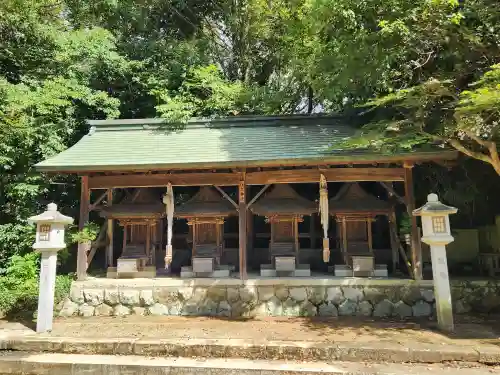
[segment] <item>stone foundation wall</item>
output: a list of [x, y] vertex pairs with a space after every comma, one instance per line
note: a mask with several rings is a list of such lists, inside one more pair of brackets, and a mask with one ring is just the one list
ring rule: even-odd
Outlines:
[[[244, 317], [267, 316], [358, 316], [380, 318], [432, 318], [435, 314], [434, 293], [429, 283], [424, 286], [408, 281], [406, 285], [340, 285], [336, 286], [310, 285], [238, 286], [214, 284], [205, 286], [119, 286], [108, 285], [99, 287], [77, 283], [73, 284], [70, 295], [60, 307], [59, 316], [122, 316], [131, 314], [142, 315], [164, 315]], [[474, 311], [493, 311], [500, 308], [500, 296], [498, 286], [491, 284], [479, 286], [468, 283], [453, 285], [454, 313], [466, 313]]]

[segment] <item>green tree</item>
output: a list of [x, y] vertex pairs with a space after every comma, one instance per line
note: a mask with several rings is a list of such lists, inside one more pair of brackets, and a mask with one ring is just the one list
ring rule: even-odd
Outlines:
[[[43, 176], [34, 170], [33, 165], [73, 144], [88, 130], [84, 120], [88, 118], [118, 117], [119, 101], [100, 89], [108, 72], [120, 71], [127, 63], [116, 52], [112, 35], [102, 29], [77, 30], [69, 26], [62, 15], [65, 11], [62, 3], [48, 0], [44, 2], [13, 0], [0, 4], [0, 29], [8, 33], [1, 35], [2, 51], [0, 61], [0, 147], [0, 163], [2, 170], [0, 177], [0, 269], [10, 255], [16, 252], [23, 253], [31, 248], [33, 229], [26, 224], [27, 217], [39, 212], [47, 201], [56, 198], [60, 202], [61, 196], [52, 185], [53, 181], [72, 181], [69, 177]], [[74, 190], [61, 195], [75, 204], [76, 198]]]

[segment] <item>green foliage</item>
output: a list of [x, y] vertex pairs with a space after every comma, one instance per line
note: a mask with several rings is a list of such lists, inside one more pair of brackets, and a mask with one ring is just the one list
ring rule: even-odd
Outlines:
[[193, 117], [225, 116], [238, 114], [239, 100], [243, 96], [244, 85], [240, 82], [227, 82], [214, 64], [209, 66], [194, 68], [187, 72], [185, 80], [179, 88], [172, 93], [158, 90], [158, 96], [164, 103], [156, 107], [157, 111], [170, 122], [184, 122]]
[[[32, 252], [23, 256], [13, 255], [9, 261], [6, 272], [3, 276], [0, 276], [0, 313], [6, 315], [33, 313], [37, 309], [38, 295], [38, 283], [39, 261], [40, 257], [38, 253]], [[71, 275], [65, 275], [56, 277], [55, 300], [56, 305], [69, 294], [72, 279]]]
[[399, 223], [399, 233], [402, 235], [410, 234], [411, 232], [411, 221], [409, 216], [408, 213], [404, 212], [401, 216]]
[[85, 224], [82, 230], [75, 232], [70, 234], [71, 243], [85, 243], [95, 241], [99, 233], [100, 229], [99, 225], [95, 223], [90, 222]]
[[[351, 85], [366, 87], [370, 90], [355, 98], [348, 96], [341, 99], [350, 103], [367, 105], [366, 123], [357, 138], [345, 143], [341, 147], [362, 147], [392, 152], [426, 146], [431, 144], [452, 147], [469, 156], [490, 164], [500, 175], [500, 161], [497, 150], [500, 95], [499, 91], [500, 77], [500, 3], [489, 0], [474, 0], [463, 2], [452, 0], [409, 2], [399, 0], [386, 2], [380, 6], [374, 20], [378, 20], [377, 27], [367, 27], [371, 22], [365, 18], [371, 13], [351, 13], [352, 38], [358, 38], [357, 51], [346, 55], [352, 62], [349, 69], [357, 69], [356, 73], [338, 73], [350, 80]], [[356, 6], [347, 0], [339, 2], [358, 9], [366, 4], [362, 1]], [[357, 53], [366, 55], [358, 64], [356, 57]], [[376, 52], [379, 47], [384, 47], [382, 55]], [[346, 33], [343, 27], [335, 33]], [[339, 39], [335, 39], [333, 43], [339, 43]], [[334, 58], [335, 67], [339, 66]]]

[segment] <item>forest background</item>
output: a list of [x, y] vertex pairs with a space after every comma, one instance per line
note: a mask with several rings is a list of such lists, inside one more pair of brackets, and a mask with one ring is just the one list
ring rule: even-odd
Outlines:
[[[358, 137], [345, 145], [377, 148], [385, 152], [437, 144], [455, 148], [464, 155], [453, 168], [432, 164], [418, 166], [415, 171], [417, 202], [421, 202], [429, 191], [437, 192], [444, 201], [460, 209], [453, 222], [456, 227], [468, 228], [492, 223], [499, 210], [500, 160], [497, 153], [500, 107], [500, 55], [500, 1], [490, 0], [2, 0], [0, 6], [0, 308], [8, 309], [25, 297], [12, 292], [19, 289], [36, 289], [36, 256], [30, 254], [34, 228], [26, 223], [27, 218], [42, 211], [48, 202], [53, 201], [64, 207], [64, 214], [78, 217], [79, 188], [75, 176], [46, 176], [33, 169], [34, 164], [74, 144], [88, 131], [85, 119], [163, 117], [170, 123], [181, 123], [192, 116], [227, 116], [245, 114], [342, 113], [361, 129]], [[65, 289], [70, 281], [61, 283]]]

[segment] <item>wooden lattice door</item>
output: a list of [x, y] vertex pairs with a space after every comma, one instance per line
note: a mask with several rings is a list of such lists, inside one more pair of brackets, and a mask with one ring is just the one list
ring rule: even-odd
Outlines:
[[292, 221], [281, 221], [273, 223], [274, 227], [274, 242], [289, 242], [293, 243], [294, 241], [294, 226]]
[[132, 245], [145, 245], [147, 241], [147, 229], [146, 225], [133, 224], [129, 226], [129, 228], [128, 243]]
[[195, 231], [196, 235], [195, 241], [197, 245], [217, 244], [217, 232], [215, 223], [202, 223], [198, 224]]
[[347, 250], [351, 253], [361, 253], [366, 252], [370, 250], [368, 234], [368, 222], [365, 220], [355, 220], [351, 221], [346, 221], [346, 234]]

